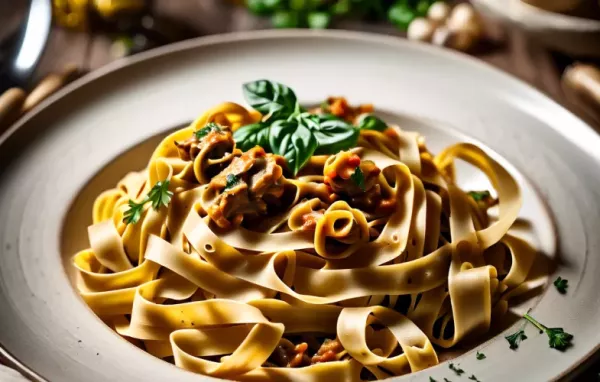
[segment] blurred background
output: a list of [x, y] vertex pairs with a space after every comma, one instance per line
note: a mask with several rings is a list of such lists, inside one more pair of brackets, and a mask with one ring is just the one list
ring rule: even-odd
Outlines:
[[578, 115], [599, 130], [600, 123], [600, 0], [487, 0], [455, 1], [417, 0], [0, 0], [0, 132], [56, 90], [78, 77], [114, 61], [163, 45], [195, 37], [221, 33], [273, 28], [330, 28], [366, 31], [417, 40], [470, 54], [526, 81]]
[[450, 1], [422, 0], [0, 0], [0, 132], [62, 86], [80, 76], [112, 62], [152, 48], [199, 36], [221, 33], [273, 28], [330, 28], [366, 31], [417, 40], [470, 54], [526, 81], [578, 115], [596, 128], [600, 126], [600, 0], [494, 0]]
[[[222, 33], [274, 28], [345, 29], [377, 33], [415, 40], [468, 54], [512, 74], [530, 84], [573, 112], [600, 131], [600, 0], [475, 0], [469, 1], [401, 0], [0, 0], [0, 133], [50, 95], [73, 80], [108, 64], [156, 47], [196, 37]], [[587, 371], [580, 380], [586, 381], [600, 380], [600, 364], [588, 362]]]
[[600, 125], [600, 0], [476, 0], [470, 1], [395, 0], [0, 0], [0, 132], [46, 97], [77, 77], [117, 60], [156, 47], [199, 36], [221, 33], [273, 28], [330, 28], [366, 31], [417, 40], [470, 54], [526, 81], [578, 115], [596, 128]]

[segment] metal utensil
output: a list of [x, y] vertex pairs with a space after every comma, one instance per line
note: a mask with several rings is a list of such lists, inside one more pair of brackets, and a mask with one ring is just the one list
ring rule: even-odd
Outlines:
[[3, 61], [0, 71], [0, 94], [10, 87], [26, 87], [37, 64], [42, 54], [50, 32], [52, 15], [51, 0], [31, 0], [26, 18], [14, 42], [9, 49], [8, 53]]

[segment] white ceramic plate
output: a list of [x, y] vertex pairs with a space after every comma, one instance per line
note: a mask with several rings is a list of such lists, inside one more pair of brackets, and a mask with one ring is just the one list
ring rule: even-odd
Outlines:
[[571, 55], [581, 56], [600, 57], [600, 20], [588, 19], [547, 11], [528, 4], [520, 0], [473, 0], [474, 5], [482, 11], [524, 30], [530, 35], [542, 42], [550, 48]]
[[[482, 381], [545, 381], [565, 376], [592, 353], [600, 342], [597, 324], [600, 320], [600, 268], [598, 224], [600, 220], [600, 138], [583, 122], [530, 87], [486, 65], [462, 55], [395, 38], [336, 31], [273, 31], [201, 38], [149, 52], [90, 74], [53, 97], [0, 138], [0, 341], [8, 358], [50, 381], [197, 381], [210, 379], [178, 369], [151, 356], [118, 337], [88, 309], [72, 288], [67, 272], [73, 251], [88, 245], [84, 227], [90, 223], [92, 198], [129, 170], [142, 168], [158, 136], [195, 118], [201, 111], [224, 100], [242, 101], [241, 83], [264, 77], [291, 85], [304, 103], [318, 102], [330, 94], [346, 95], [353, 102], [371, 102], [404, 128], [422, 130], [433, 150], [462, 139], [481, 141], [519, 180], [526, 193], [522, 216], [531, 223], [531, 236], [542, 253], [558, 262], [556, 273], [569, 280], [570, 287], [566, 297], [549, 288], [536, 300], [528, 301], [536, 317], [549, 326], [561, 326], [575, 335], [574, 346], [563, 354], [548, 347], [546, 337], [527, 327], [529, 338], [517, 351], [511, 351], [501, 335], [477, 347], [488, 355], [485, 361], [476, 361], [473, 350], [454, 361]], [[456, 379], [445, 363], [398, 380]], [[482, 179], [467, 172], [464, 184], [480, 186]]]

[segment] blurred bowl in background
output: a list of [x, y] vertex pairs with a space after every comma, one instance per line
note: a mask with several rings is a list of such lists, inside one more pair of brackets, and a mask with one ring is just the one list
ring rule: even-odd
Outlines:
[[576, 57], [600, 57], [600, 20], [580, 17], [551, 12], [525, 3], [521, 0], [472, 0], [473, 4], [478, 10], [491, 17], [496, 18], [525, 30], [530, 36], [538, 40], [551, 49]]

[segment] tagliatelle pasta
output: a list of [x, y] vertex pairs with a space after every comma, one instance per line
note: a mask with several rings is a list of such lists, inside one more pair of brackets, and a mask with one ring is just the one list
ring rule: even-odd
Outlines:
[[[291, 137], [288, 143], [296, 156], [269, 154], [259, 147], [242, 150], [233, 133], [242, 128], [251, 129], [280, 112], [276, 109], [266, 116], [233, 103], [225, 103], [208, 111], [189, 126], [167, 136], [155, 150], [145, 171], [128, 174], [116, 187], [99, 195], [93, 207], [93, 225], [88, 228], [90, 247], [74, 255], [73, 263], [78, 271], [78, 288], [87, 305], [118, 333], [154, 355], [187, 370], [215, 377], [243, 381], [352, 381], [382, 379], [425, 369], [438, 363], [436, 349], [452, 347], [467, 337], [488, 332], [492, 319], [505, 313], [510, 299], [530, 289], [527, 278], [537, 253], [528, 243], [508, 233], [522, 207], [519, 186], [510, 174], [475, 144], [455, 144], [435, 156], [428, 152], [420, 135], [394, 126], [356, 131], [356, 147], [327, 154], [318, 153], [303, 161], [296, 152], [315, 144], [311, 135]], [[300, 116], [322, 146], [330, 143], [317, 129], [338, 129], [337, 123], [355, 123], [364, 109], [353, 109], [338, 99], [330, 99], [331, 117], [321, 108]], [[488, 193], [466, 193], [454, 183], [454, 160], [466, 161], [487, 176], [498, 198]], [[498, 217], [491, 221], [487, 209], [497, 204]], [[353, 130], [342, 132], [352, 139]], [[252, 137], [267, 142], [271, 137]], [[271, 149], [280, 142], [269, 141]]]

